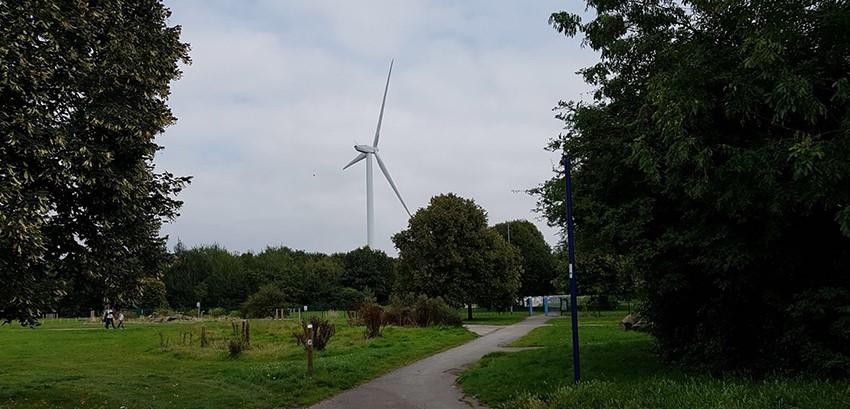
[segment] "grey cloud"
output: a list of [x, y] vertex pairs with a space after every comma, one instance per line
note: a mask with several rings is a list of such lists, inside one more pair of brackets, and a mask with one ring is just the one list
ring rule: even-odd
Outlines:
[[[534, 199], [510, 190], [530, 188], [547, 178], [556, 155], [542, 150], [548, 138], [558, 134], [561, 125], [549, 110], [561, 99], [579, 99], [588, 89], [573, 72], [594, 62], [594, 53], [578, 48], [578, 40], [566, 40], [545, 25], [545, 14], [562, 8], [557, 2], [492, 3], [389, 2], [366, 8], [363, 2], [252, 2], [235, 11], [231, 3], [185, 1], [171, 2], [173, 22], [184, 25], [184, 40], [192, 44], [193, 65], [187, 68], [183, 79], [175, 83], [170, 103], [179, 120], [159, 141], [167, 147], [157, 159], [159, 169], [196, 176], [192, 185], [180, 196], [185, 202], [181, 217], [162, 232], [191, 245], [216, 242], [235, 250], [259, 250], [270, 244], [319, 251], [344, 251], [365, 244], [365, 183], [362, 163], [343, 172], [341, 168], [354, 156], [353, 143], [372, 141], [388, 59], [396, 58], [380, 147], [382, 155], [411, 210], [424, 206], [432, 195], [451, 191], [474, 199], [488, 211], [491, 223], [518, 218], [533, 218]], [[376, 203], [378, 247], [395, 254], [389, 236], [405, 227], [408, 218], [376, 167]], [[537, 221], [552, 244], [558, 233]], [[509, 39], [495, 44], [490, 37]], [[487, 3], [486, 13], [475, 9]]]

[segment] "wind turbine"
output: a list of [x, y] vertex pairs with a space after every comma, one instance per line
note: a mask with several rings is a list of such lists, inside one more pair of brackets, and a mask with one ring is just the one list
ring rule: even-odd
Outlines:
[[342, 169], [344, 170], [366, 158], [366, 185], [367, 207], [367, 243], [368, 247], [374, 249], [374, 208], [373, 179], [372, 175], [373, 171], [373, 157], [377, 162], [383, 174], [386, 178], [408, 215], [411, 215], [408, 208], [399, 192], [378, 152], [378, 145], [388, 87], [394, 61], [391, 61], [376, 130], [373, 143], [372, 145], [355, 145], [354, 148], [359, 154], [349, 163]]

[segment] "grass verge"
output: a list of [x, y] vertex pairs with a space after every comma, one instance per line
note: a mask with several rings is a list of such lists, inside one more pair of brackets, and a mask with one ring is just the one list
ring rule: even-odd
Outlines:
[[850, 401], [850, 382], [830, 382], [810, 379], [784, 378], [757, 381], [733, 377], [720, 379], [706, 375], [689, 373], [663, 365], [653, 353], [652, 338], [646, 334], [620, 331], [617, 325], [624, 312], [582, 314], [580, 318], [580, 339], [582, 363], [582, 383], [578, 386], [572, 385], [570, 328], [568, 319], [552, 319], [549, 326], [536, 329], [512, 345], [517, 346], [537, 346], [543, 349], [487, 355], [477, 364], [463, 373], [459, 380], [465, 392], [494, 407], [547, 409], [564, 408], [610, 409], [619, 408], [645, 409], [666, 408], [733, 408], [777, 409], [784, 408], [847, 408]]

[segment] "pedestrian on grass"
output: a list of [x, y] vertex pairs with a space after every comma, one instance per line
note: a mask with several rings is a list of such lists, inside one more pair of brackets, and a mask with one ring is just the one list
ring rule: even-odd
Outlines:
[[123, 311], [119, 310], [118, 315], [118, 324], [117, 328], [125, 329], [124, 324], [125, 317]]
[[106, 329], [109, 329], [110, 325], [111, 325], [113, 329], [115, 329], [114, 318], [114, 312], [110, 307], [108, 304], [104, 312], [104, 324]]

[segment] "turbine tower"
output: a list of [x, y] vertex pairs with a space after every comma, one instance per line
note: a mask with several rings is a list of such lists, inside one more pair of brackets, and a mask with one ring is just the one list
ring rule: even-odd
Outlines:
[[393, 61], [391, 61], [388, 75], [377, 124], [374, 140], [372, 145], [355, 145], [354, 148], [359, 154], [349, 163], [342, 169], [344, 170], [366, 158], [366, 184], [367, 218], [367, 247], [374, 249], [374, 215], [373, 170], [373, 157], [377, 162], [382, 172], [397, 196], [408, 215], [411, 215], [408, 209], [378, 152], [378, 145], [388, 87], [392, 70]]

